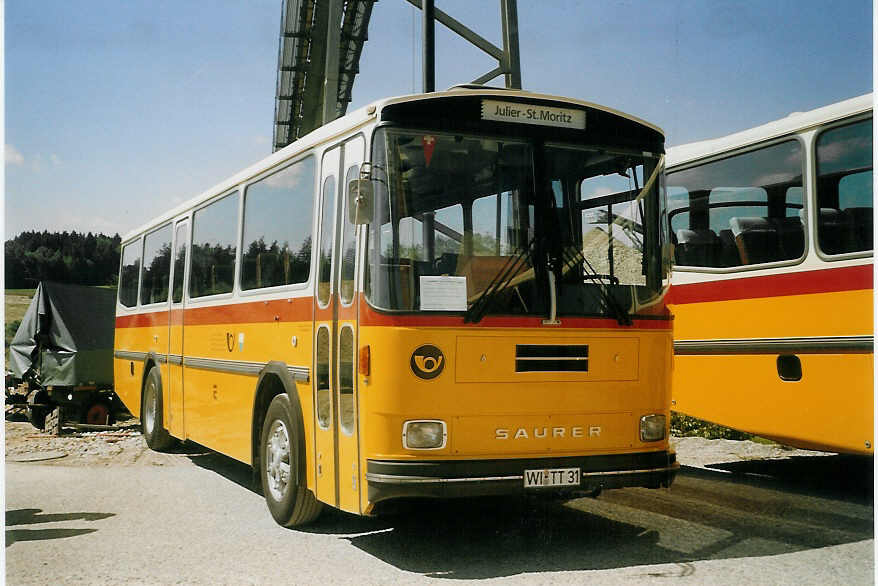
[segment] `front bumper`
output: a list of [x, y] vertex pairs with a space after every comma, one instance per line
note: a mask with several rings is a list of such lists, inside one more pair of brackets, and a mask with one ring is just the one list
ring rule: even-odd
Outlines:
[[[403, 461], [367, 460], [368, 500], [374, 504], [390, 499], [415, 497], [446, 498], [523, 494], [569, 494], [586, 493], [601, 489], [629, 487], [644, 487], [655, 488], [670, 486], [679, 468], [675, 453], [663, 451], [628, 454], [548, 458], [435, 461]], [[563, 468], [579, 467], [581, 474], [580, 486], [524, 488], [524, 470]]]

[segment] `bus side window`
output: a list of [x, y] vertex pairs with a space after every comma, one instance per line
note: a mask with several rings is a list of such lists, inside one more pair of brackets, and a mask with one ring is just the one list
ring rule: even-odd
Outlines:
[[323, 187], [323, 204], [321, 216], [321, 232], [318, 253], [318, 266], [317, 275], [318, 279], [317, 290], [318, 303], [323, 308], [329, 303], [331, 291], [332, 259], [333, 229], [335, 218], [335, 176], [330, 176], [325, 179]]
[[231, 292], [233, 288], [235, 261], [237, 246], [238, 200], [237, 191], [212, 202], [207, 206], [195, 211], [193, 219], [192, 258], [190, 264], [190, 298]]
[[183, 295], [184, 275], [187, 245], [188, 247], [188, 224], [184, 223], [177, 224], [175, 241], [176, 247], [174, 261], [173, 281], [172, 292], [172, 303], [182, 303]]
[[670, 173], [667, 178], [672, 233], [677, 245], [676, 260], [679, 265], [698, 267], [733, 267], [797, 259], [804, 254], [804, 227], [801, 214], [803, 208], [802, 171], [802, 148], [797, 140], [787, 141]]
[[138, 297], [142, 240], [139, 239], [135, 241], [125, 245], [122, 252], [122, 261], [120, 273], [118, 298], [120, 303], [124, 306], [129, 307], [133, 307], [137, 305]]
[[141, 304], [146, 304], [166, 302], [168, 297], [170, 272], [171, 252], [171, 224], [146, 235], [144, 243], [144, 265], [141, 283]]
[[823, 131], [817, 140], [817, 230], [819, 247], [824, 253], [833, 254], [867, 251], [872, 249], [873, 235], [873, 218], [872, 119]]
[[246, 290], [307, 282], [310, 276], [313, 199], [316, 165], [314, 157], [307, 157], [279, 171], [250, 184], [245, 191], [241, 275], [241, 289]]
[[359, 167], [355, 165], [349, 168], [346, 174], [344, 186], [346, 193], [344, 207], [342, 211], [342, 234], [340, 262], [340, 300], [343, 305], [348, 305], [353, 301], [355, 285], [356, 226], [352, 224], [346, 212], [347, 202], [350, 196], [350, 183], [359, 177]]

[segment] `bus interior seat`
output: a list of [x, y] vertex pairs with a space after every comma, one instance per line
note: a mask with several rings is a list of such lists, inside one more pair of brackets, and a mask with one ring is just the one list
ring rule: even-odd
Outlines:
[[401, 258], [400, 263], [397, 267], [399, 272], [399, 277], [398, 281], [400, 286], [399, 295], [399, 302], [402, 307], [412, 307], [414, 286], [414, 272], [410, 259]]
[[[471, 256], [459, 255], [456, 274], [465, 276], [467, 280], [467, 295], [469, 299], [484, 292], [498, 274], [508, 268], [506, 265], [510, 258], [509, 256]], [[515, 274], [523, 273], [528, 267], [523, 262]]]
[[777, 226], [781, 255], [780, 259], [786, 260], [800, 258], [804, 252], [804, 246], [805, 244], [803, 220], [798, 215], [791, 217], [778, 218], [771, 221]]
[[380, 256], [380, 268], [388, 277], [388, 293], [399, 307], [407, 308], [411, 307], [414, 278], [410, 259], [405, 258], [401, 258], [399, 263], [390, 263], [386, 257]]
[[724, 229], [719, 232], [718, 238], [720, 243], [720, 250], [719, 267], [734, 267], [742, 265], [737, 245], [731, 229]]
[[738, 217], [730, 219], [730, 227], [741, 258], [741, 263], [745, 265], [799, 258], [804, 253], [804, 229], [802, 221], [799, 216], [779, 218], [753, 217]]
[[714, 231], [709, 229], [677, 229], [676, 234], [675, 259], [677, 264], [684, 266], [716, 266], [717, 258], [720, 248], [720, 241]]
[[436, 273], [440, 275], [454, 275], [458, 264], [459, 255], [455, 253], [446, 252], [441, 254], [441, 256], [436, 259], [434, 264]]
[[828, 254], [838, 254], [850, 251], [850, 240], [854, 230], [852, 216], [839, 209], [831, 208], [820, 208], [818, 220], [818, 233], [820, 248]]
[[763, 217], [733, 217], [729, 222], [741, 260], [744, 265], [775, 261], [779, 259], [779, 240], [777, 230], [768, 219]]
[[858, 251], [871, 250], [873, 247], [873, 235], [874, 211], [872, 207], [852, 207], [846, 209], [845, 212], [851, 219], [852, 227], [852, 251]]

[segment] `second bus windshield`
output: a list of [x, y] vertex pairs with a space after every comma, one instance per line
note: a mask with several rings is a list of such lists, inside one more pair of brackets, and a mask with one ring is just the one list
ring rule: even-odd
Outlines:
[[382, 309], [417, 311], [421, 309], [420, 276], [465, 277], [467, 308], [489, 294], [486, 313], [546, 315], [551, 301], [547, 274], [554, 273], [559, 315], [614, 315], [621, 308], [627, 311], [635, 301], [656, 297], [661, 287], [658, 180], [643, 196], [643, 186], [657, 165], [657, 157], [522, 140], [380, 129], [375, 137], [372, 175], [375, 188], [375, 213], [370, 227], [367, 295], [372, 304]]

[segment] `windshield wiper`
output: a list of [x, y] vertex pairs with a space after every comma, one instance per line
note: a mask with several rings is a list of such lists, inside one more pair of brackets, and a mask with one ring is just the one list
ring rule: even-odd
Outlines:
[[509, 284], [519, 273], [522, 268], [526, 266], [525, 261], [530, 256], [535, 241], [535, 237], [524, 247], [519, 249], [517, 253], [510, 257], [478, 298], [473, 303], [464, 315], [464, 323], [477, 323], [483, 318], [496, 294], [507, 288]]
[[574, 268], [578, 265], [584, 268], [586, 274], [581, 276], [584, 279], [594, 280], [598, 291], [605, 304], [620, 325], [625, 326], [633, 325], [633, 321], [630, 314], [626, 308], [618, 302], [609, 290], [607, 286], [600, 281], [607, 278], [611, 284], [618, 284], [618, 278], [611, 275], [607, 275], [599, 274], [589, 262], [585, 256], [584, 250], [581, 249], [574, 253], [568, 248], [563, 250], [561, 254], [565, 269], [569, 268]]

